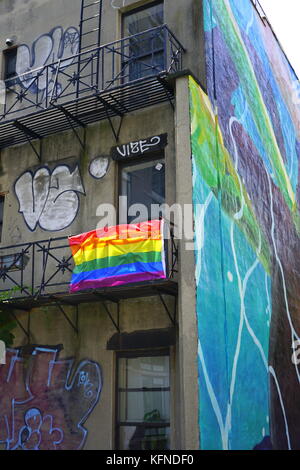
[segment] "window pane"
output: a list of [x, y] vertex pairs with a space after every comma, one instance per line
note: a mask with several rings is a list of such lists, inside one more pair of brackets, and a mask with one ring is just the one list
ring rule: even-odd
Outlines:
[[16, 75], [16, 66], [17, 48], [5, 53], [5, 77], [6, 79], [12, 77]]
[[163, 3], [127, 14], [129, 15], [124, 16], [123, 27], [123, 37], [134, 36], [130, 40], [128, 50], [125, 51], [128, 61], [126, 59], [123, 64], [124, 71], [123, 75], [130, 80], [135, 80], [153, 74], [158, 73], [164, 69], [164, 57], [163, 48], [164, 50], [163, 32], [161, 29], [147, 32], [140, 34], [151, 29], [156, 28], [162, 25], [164, 21], [163, 8]]
[[129, 72], [130, 80], [135, 80], [139, 78], [158, 73], [164, 69], [164, 57], [163, 52], [159, 52], [154, 54], [145, 56], [142, 59], [132, 62], [129, 67]]
[[[151, 205], [162, 205], [165, 201], [165, 167], [164, 160], [155, 161], [127, 167], [122, 170], [122, 182], [121, 193], [123, 196], [127, 196], [127, 211], [134, 204], [143, 204], [145, 208], [144, 214], [140, 214], [138, 221], [143, 221], [151, 219]], [[125, 214], [122, 214], [123, 221], [127, 220], [128, 224], [137, 218], [138, 214], [134, 214], [130, 216], [126, 217]], [[152, 213], [152, 218], [159, 218], [159, 212]]]
[[[119, 427], [119, 441], [120, 449], [134, 450], [161, 449], [169, 449], [170, 403], [170, 391], [165, 389], [169, 387], [169, 356], [150, 356], [146, 357], [120, 358], [118, 364], [119, 370], [118, 374], [119, 388], [118, 394], [119, 398], [119, 405], [118, 422], [123, 424]], [[165, 426], [161, 425], [165, 422]]]
[[151, 357], [123, 358], [119, 359], [119, 388], [164, 388], [169, 387], [169, 356], [154, 356]]
[[163, 8], [163, 4], [159, 4], [151, 7], [146, 8], [142, 10], [137, 11], [124, 16], [124, 37], [130, 36], [147, 30], [162, 25], [164, 21]]
[[144, 426], [122, 426], [120, 429], [120, 450], [168, 450], [170, 447], [170, 429], [166, 427], [167, 428], [148, 428]]
[[120, 412], [119, 421], [128, 423], [133, 422], [146, 422], [153, 423], [169, 422], [170, 418], [169, 404], [170, 402], [170, 391], [159, 391], [155, 392], [149, 391], [125, 391], [119, 393], [120, 400], [119, 401]]

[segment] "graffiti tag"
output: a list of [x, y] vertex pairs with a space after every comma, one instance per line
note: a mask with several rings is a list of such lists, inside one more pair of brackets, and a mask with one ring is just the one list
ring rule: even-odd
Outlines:
[[8, 450], [73, 450], [80, 449], [84, 446], [88, 432], [84, 424], [98, 402], [102, 387], [102, 378], [99, 364], [89, 360], [82, 361], [74, 372], [74, 360], [58, 360], [59, 347], [34, 347], [28, 361], [21, 357], [19, 350], [7, 350], [7, 364], [0, 367], [0, 442]]
[[19, 202], [19, 212], [23, 214], [24, 219], [29, 229], [33, 231], [39, 226], [43, 229], [49, 231], [57, 231], [62, 230], [69, 226], [74, 220], [78, 212], [80, 203], [79, 194], [85, 194], [78, 166], [71, 172], [70, 168], [66, 165], [59, 165], [52, 171], [47, 167], [42, 167], [38, 169], [33, 173], [29, 170], [22, 174], [17, 180], [15, 184], [15, 192]]
[[114, 160], [118, 160], [131, 157], [135, 157], [140, 155], [144, 155], [145, 153], [154, 152], [163, 149], [167, 144], [167, 134], [163, 134], [161, 135], [155, 136], [142, 140], [131, 142], [127, 144], [121, 146], [113, 147], [111, 151], [112, 157]]
[[[16, 74], [18, 75], [21, 85], [25, 88], [29, 88], [32, 93], [43, 93], [47, 90], [47, 96], [57, 96], [61, 93], [62, 85], [55, 80], [58, 64], [61, 70], [73, 63], [75, 59], [74, 55], [79, 52], [79, 34], [78, 29], [72, 26], [63, 32], [63, 27], [57, 26], [48, 33], [40, 36], [33, 42], [31, 48], [25, 44], [18, 47], [16, 63]], [[49, 72], [44, 71], [37, 73], [37, 70], [51, 63], [55, 63]], [[46, 94], [42, 98], [46, 98]]]

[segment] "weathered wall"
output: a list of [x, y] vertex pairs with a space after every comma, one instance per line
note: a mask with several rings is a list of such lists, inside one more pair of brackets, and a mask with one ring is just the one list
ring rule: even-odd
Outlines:
[[[24, 378], [21, 366], [10, 390], [10, 394], [5, 403], [0, 404], [1, 424], [0, 439], [3, 448], [29, 448], [38, 441], [39, 448], [59, 448], [114, 449], [115, 369], [115, 353], [106, 349], [106, 343], [116, 331], [104, 310], [98, 303], [80, 305], [79, 310], [79, 332], [78, 337], [56, 306], [32, 310], [30, 316], [31, 344], [52, 345], [63, 344], [63, 349], [59, 354], [59, 360], [75, 359], [74, 367], [67, 381], [63, 378], [44, 392], [37, 365], [38, 388], [31, 390], [32, 398], [23, 392]], [[117, 164], [110, 159], [107, 173], [100, 179], [96, 179], [89, 173], [89, 163], [99, 155], [108, 156], [115, 142], [109, 123], [103, 122], [88, 128], [86, 134], [87, 145], [84, 154], [71, 132], [46, 139], [43, 145], [43, 162], [36, 167], [36, 159], [29, 146], [16, 147], [2, 151], [2, 165], [1, 190], [7, 190], [2, 246], [80, 233], [94, 229], [100, 218], [97, 214], [98, 204], [109, 203], [117, 206], [117, 193], [118, 171]], [[167, 131], [169, 144], [166, 149], [167, 200], [172, 204], [175, 199], [175, 184], [174, 119], [172, 109], [168, 104], [153, 108], [156, 119], [147, 110], [125, 116], [119, 142], [128, 142]], [[134, 331], [170, 327], [170, 322], [159, 300], [152, 298], [123, 302], [120, 311], [121, 331], [129, 333]], [[62, 201], [48, 219], [46, 207], [41, 200], [45, 192], [57, 191], [49, 183], [49, 173], [52, 178], [56, 168], [61, 168], [75, 187], [81, 184], [84, 190], [77, 193], [70, 191], [70, 197], [61, 187]], [[43, 420], [45, 416], [53, 416], [53, 428], [57, 429], [55, 436], [47, 431], [47, 423], [41, 425], [36, 434], [23, 445], [18, 442], [26, 413], [33, 413], [36, 409], [41, 410], [35, 420]], [[86, 365], [89, 375], [101, 371], [102, 391], [95, 383], [95, 399], [92, 404], [87, 400], [86, 407], [73, 412], [84, 393], [84, 384], [79, 386], [80, 373], [75, 371], [81, 366], [84, 373]], [[65, 202], [74, 203], [79, 206], [72, 224], [58, 232], [49, 232], [42, 220], [48, 220], [50, 224], [56, 223], [60, 207], [62, 211], [61, 221], [65, 221], [70, 211]], [[23, 404], [19, 406], [13, 433], [5, 424], [5, 416], [9, 415], [14, 393]], [[35, 210], [40, 205], [44, 218], [28, 210], [19, 213], [19, 202], [25, 195], [35, 198]], [[14, 347], [24, 346], [28, 340], [17, 327], [9, 331], [15, 335]], [[2, 370], [0, 388], [6, 387], [8, 366]], [[18, 318], [26, 329], [28, 315], [17, 311]], [[68, 167], [61, 166], [70, 163], [71, 173], [78, 168], [79, 178], [71, 178]], [[55, 400], [58, 393], [66, 397], [61, 407]], [[61, 274], [56, 280], [67, 281], [71, 274]], [[57, 264], [54, 259], [47, 272], [50, 276]], [[75, 322], [74, 309], [66, 307], [67, 312]], [[173, 410], [180, 395], [176, 392], [171, 406]], [[36, 265], [35, 271], [42, 276], [42, 265]], [[34, 185], [37, 178], [37, 193], [31, 190]], [[75, 432], [74, 439], [69, 438], [71, 431]], [[62, 177], [61, 184], [69, 183]], [[45, 352], [44, 357], [47, 365], [48, 357]], [[51, 351], [50, 355], [56, 357], [55, 351]], [[171, 444], [176, 445], [174, 435]], [[31, 356], [34, 365], [36, 356]], [[25, 270], [30, 278], [30, 270]], [[169, 309], [173, 309], [172, 299]], [[60, 442], [62, 434], [66, 437]], [[67, 206], [65, 218], [63, 212]]]
[[299, 289], [300, 273], [297, 253], [299, 249], [299, 108], [294, 86], [296, 77], [278, 44], [267, 22], [262, 20], [250, 0], [204, 0], [205, 19], [208, 97], [191, 78], [190, 89], [197, 255], [196, 261], [198, 329], [199, 384], [201, 443], [202, 449], [251, 449], [255, 448], [300, 449], [300, 396], [298, 368], [292, 363], [293, 342], [299, 338]]
[[[29, 0], [25, 2], [18, 0], [12, 2], [1, 1], [0, 8], [0, 49], [6, 49], [5, 41], [8, 37], [14, 39], [14, 46], [18, 45], [16, 70], [25, 89], [31, 85], [30, 92], [34, 95], [38, 93], [40, 104], [67, 85], [61, 73], [55, 91], [50, 85], [56, 81], [55, 75], [56, 71], [50, 77], [45, 74], [38, 80], [30, 76], [31, 71], [78, 53], [79, 41], [79, 28], [81, 1], [77, 0]], [[203, 29], [203, 17], [198, 8], [198, 0], [186, 0], [183, 9], [181, 0], [164, 0], [164, 21], [186, 49], [183, 67], [188, 68], [205, 83], [205, 71]], [[101, 30], [101, 44], [107, 44], [120, 39], [122, 35], [122, 14], [133, 8], [146, 4], [147, 0], [117, 0], [103, 0], [103, 12]], [[83, 37], [82, 47], [95, 43], [93, 35]], [[111, 79], [110, 72], [110, 63], [108, 59], [106, 67], [107, 80]], [[71, 59], [61, 63], [61, 68], [71, 65], [75, 60]], [[4, 56], [0, 57], [0, 69], [4, 74]], [[6, 98], [8, 103], [15, 96], [11, 92]], [[91, 29], [97, 27], [97, 22], [90, 22]], [[48, 79], [48, 85], [46, 94], [46, 83]], [[73, 72], [68, 68], [69, 73]]]
[[[42, 351], [31, 348], [24, 357], [19, 358], [16, 351], [8, 352], [6, 365], [0, 367], [0, 449], [18, 449], [29, 450], [34, 448], [47, 450], [106, 449], [114, 449], [115, 371], [115, 352], [107, 350], [107, 342], [117, 332], [100, 302], [78, 306], [78, 336], [56, 306], [31, 310], [30, 315], [30, 344], [44, 345]], [[170, 322], [158, 299], [148, 298], [120, 302], [120, 330], [124, 332], [170, 327]], [[16, 347], [26, 346], [28, 339], [18, 327], [13, 330]], [[63, 307], [71, 320], [75, 323], [76, 313], [74, 307]], [[28, 313], [18, 313], [18, 320], [27, 328]], [[175, 396], [171, 406], [171, 418], [174, 423]], [[116, 306], [112, 304], [108, 306], [115, 316]], [[48, 345], [62, 345], [63, 349], [59, 352], [57, 347]], [[166, 299], [171, 310], [173, 301]], [[175, 440], [172, 435], [172, 446]]]

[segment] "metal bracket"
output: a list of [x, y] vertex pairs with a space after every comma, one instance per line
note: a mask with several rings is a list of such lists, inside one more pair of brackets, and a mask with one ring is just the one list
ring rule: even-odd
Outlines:
[[111, 320], [113, 324], [119, 333], [120, 333], [119, 320], [119, 303], [117, 303], [117, 322], [115, 322], [111, 313], [109, 310], [108, 306], [106, 305], [105, 301], [102, 301], [102, 303], [106, 311], [106, 312]]
[[163, 297], [159, 291], [158, 290], [158, 294], [162, 304], [169, 318], [174, 326], [176, 326], [176, 319], [177, 301], [177, 296], [174, 296], [174, 312], [173, 317]]
[[59, 309], [67, 321], [76, 333], [77, 335], [79, 334], [78, 323], [78, 307], [76, 304], [76, 325], [71, 321], [67, 314], [64, 310], [60, 303], [56, 302], [55, 303], [56, 305]]
[[120, 333], [119, 318], [119, 311], [120, 313], [119, 306], [119, 302], [116, 300], [109, 300], [117, 304], [117, 321], [114, 320], [113, 316], [108, 307], [105, 301], [107, 299], [104, 299], [102, 295], [97, 293], [94, 293], [95, 296], [98, 297], [102, 304], [106, 312], [113, 324], [117, 331]]
[[26, 330], [18, 319], [14, 312], [12, 310], [8, 310], [10, 314], [14, 319], [20, 328], [27, 337], [28, 341], [28, 345], [30, 342], [30, 311], [28, 311], [28, 317], [27, 326], [27, 330]]
[[80, 144], [83, 150], [85, 149], [85, 138], [84, 136], [84, 141], [81, 139], [72, 122], [73, 121], [85, 130], [86, 126], [85, 124], [76, 117], [74, 116], [62, 106], [54, 105], [52, 106], [60, 110], [66, 117], [71, 128], [73, 132]]
[[[97, 99], [97, 100], [101, 102], [104, 106], [106, 115], [109, 122], [116, 141], [117, 142], [119, 141], [119, 137], [123, 121], [124, 114], [118, 110], [115, 106], [109, 103], [103, 98], [97, 94], [95, 95]], [[113, 125], [111, 118], [108, 112], [108, 109], [111, 110], [120, 117], [120, 122], [119, 127], [117, 131]]]
[[[22, 124], [18, 121], [14, 121], [13, 126], [22, 131], [31, 147], [36, 155], [39, 161], [41, 161], [42, 155], [42, 138], [41, 136], [37, 134], [26, 126]], [[36, 149], [32, 143], [30, 139], [30, 138], [35, 140], [35, 139], [39, 140], [40, 144], [40, 148], [39, 153]]]
[[174, 111], [175, 109], [175, 107], [173, 102], [171, 98], [169, 93], [173, 93], [173, 91], [171, 87], [163, 77], [157, 76], [157, 79], [159, 82], [163, 87], [166, 95]]

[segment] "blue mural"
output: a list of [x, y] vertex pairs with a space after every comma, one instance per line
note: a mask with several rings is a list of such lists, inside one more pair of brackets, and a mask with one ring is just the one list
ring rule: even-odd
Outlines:
[[293, 351], [299, 340], [300, 324], [300, 306], [299, 297], [300, 271], [295, 254], [299, 246], [299, 192], [298, 188], [299, 164], [299, 112], [295, 92], [296, 76], [280, 47], [267, 21], [263, 19], [250, 0], [204, 0], [207, 76], [207, 95], [194, 80], [190, 79], [191, 132], [192, 138], [196, 238], [197, 290], [199, 382], [201, 449], [300, 449], [300, 399], [299, 374]]

